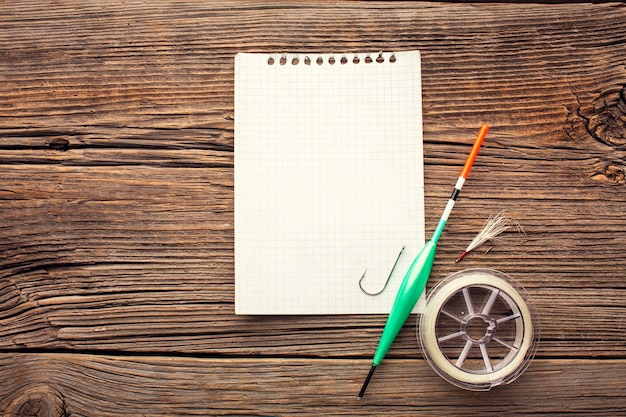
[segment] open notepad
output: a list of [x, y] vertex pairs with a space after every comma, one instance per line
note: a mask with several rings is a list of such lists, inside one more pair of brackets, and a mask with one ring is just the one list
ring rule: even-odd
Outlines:
[[[424, 204], [420, 57], [418, 51], [393, 53], [352, 54], [238, 54], [235, 59], [235, 306], [237, 314], [335, 314], [388, 313], [405, 272], [424, 242]], [[376, 296], [365, 295], [359, 288], [359, 279], [365, 274], [361, 285], [370, 293], [382, 289], [403, 246], [405, 246], [385, 291]]]

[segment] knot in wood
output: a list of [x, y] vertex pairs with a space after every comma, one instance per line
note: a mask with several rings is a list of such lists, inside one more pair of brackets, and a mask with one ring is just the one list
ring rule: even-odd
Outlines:
[[7, 410], [7, 415], [13, 417], [65, 417], [66, 415], [64, 402], [59, 393], [47, 387], [36, 387], [27, 390], [14, 400], [12, 401]]
[[593, 104], [593, 114], [589, 115], [588, 120], [588, 127], [589, 133], [599, 141], [612, 146], [617, 146], [626, 144], [626, 85], [619, 91], [613, 91], [602, 95], [595, 100]]
[[598, 171], [594, 173], [591, 177], [596, 180], [608, 182], [617, 185], [621, 185], [626, 183], [626, 174], [623, 169], [613, 164], [607, 164]]
[[49, 148], [54, 150], [65, 151], [69, 150], [70, 146], [70, 142], [66, 139], [61, 138], [57, 138], [55, 139], [54, 139], [48, 143]]

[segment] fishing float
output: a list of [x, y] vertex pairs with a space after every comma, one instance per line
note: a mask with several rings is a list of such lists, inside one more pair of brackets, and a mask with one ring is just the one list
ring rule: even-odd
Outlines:
[[380, 364], [400, 330], [403, 326], [424, 289], [430, 274], [434, 261], [437, 243], [460, 192], [467, 178], [488, 131], [489, 126], [485, 123], [480, 129], [449, 200], [431, 238], [419, 252], [408, 269], [400, 286], [372, 361], [372, 365], [357, 398], [362, 398], [375, 370]]

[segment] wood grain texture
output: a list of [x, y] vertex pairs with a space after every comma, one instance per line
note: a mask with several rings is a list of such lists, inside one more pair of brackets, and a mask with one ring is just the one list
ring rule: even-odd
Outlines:
[[[495, 403], [502, 412], [618, 415], [623, 399], [626, 350], [626, 221], [626, 7], [623, 3], [550, 5], [422, 2], [413, 3], [107, 2], [1, 2], [0, 9], [0, 346], [3, 379], [0, 383], [0, 412], [28, 415], [40, 402], [54, 413], [63, 408], [71, 415], [207, 415], [360, 415], [485, 415]], [[389, 353], [391, 360], [374, 382], [363, 405], [352, 402], [384, 324], [385, 316], [249, 317], [234, 315], [233, 117], [233, 66], [236, 52], [367, 51], [419, 49], [422, 53], [426, 206], [426, 230], [433, 230], [480, 123], [489, 122], [492, 128], [441, 239], [430, 287], [449, 273], [468, 267], [491, 267], [517, 278], [535, 300], [541, 319], [541, 342], [535, 363], [518, 383], [486, 395], [459, 392], [428, 371], [415, 342], [414, 319], [410, 320]], [[487, 256], [477, 250], [458, 265], [453, 262], [492, 212], [505, 210], [522, 224], [526, 234], [507, 234]]]
[[[185, 415], [242, 416], [294, 415], [310, 416], [433, 415], [459, 416], [544, 415], [569, 416], [579, 414], [593, 416], [617, 415], [622, 412], [626, 395], [621, 388], [626, 374], [626, 362], [622, 360], [536, 360], [525, 374], [513, 384], [485, 393], [459, 391], [434, 374], [422, 360], [390, 360], [373, 381], [367, 396], [360, 401], [355, 398], [361, 383], [360, 373], [370, 365], [367, 360], [240, 359], [212, 359], [157, 357], [119, 357], [103, 355], [47, 354], [2, 354], [0, 363], [12, 376], [21, 375], [0, 385], [0, 405], [9, 413], [26, 402], [24, 391], [37, 399], [44, 397], [54, 411], [60, 404], [65, 415]], [[584, 382], [578, 379], [582, 373], [588, 377]]]

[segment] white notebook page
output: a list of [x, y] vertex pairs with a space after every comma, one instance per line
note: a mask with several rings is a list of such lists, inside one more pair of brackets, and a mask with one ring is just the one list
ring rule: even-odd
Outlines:
[[[392, 53], [352, 54], [237, 54], [235, 61], [235, 308], [237, 314], [380, 314], [389, 312], [405, 272], [424, 242], [424, 200], [420, 56], [418, 51]], [[358, 282], [364, 272], [363, 287], [372, 293], [382, 288], [403, 245], [405, 247], [387, 287], [379, 296], [368, 296], [359, 289]]]

